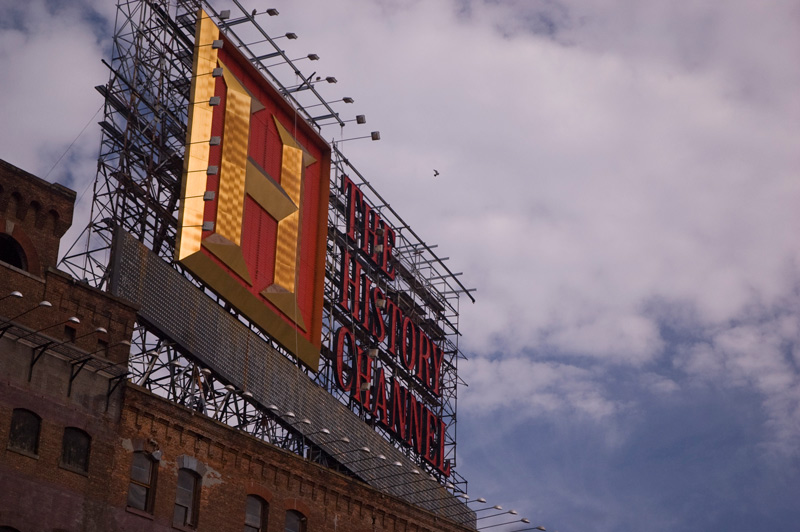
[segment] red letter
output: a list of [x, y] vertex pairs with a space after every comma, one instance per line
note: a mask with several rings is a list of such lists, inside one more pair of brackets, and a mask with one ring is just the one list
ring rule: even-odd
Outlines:
[[371, 330], [371, 316], [369, 302], [369, 297], [372, 285], [372, 281], [365, 273], [363, 277], [361, 300], [361, 316], [362, 314], [361, 324], [367, 332]]
[[[358, 349], [357, 366], [355, 372], [355, 384], [351, 390], [351, 394], [366, 410], [370, 410], [370, 389], [372, 377], [372, 366], [373, 360], [368, 356], [364, 350]], [[365, 384], [367, 386], [361, 386]]]
[[372, 415], [376, 417], [381, 425], [387, 428], [391, 428], [389, 422], [387, 411], [387, 391], [384, 368], [379, 368], [376, 379], [375, 390], [375, 395], [373, 403]]
[[340, 295], [339, 306], [344, 310], [350, 313], [355, 321], [359, 321], [361, 296], [360, 292], [361, 270], [361, 265], [355, 257], [351, 257], [349, 251], [345, 248], [341, 256], [341, 274], [342, 278], [340, 288]]
[[376, 236], [377, 224], [379, 218], [366, 201], [362, 201], [361, 207], [362, 217], [362, 241], [361, 250], [374, 262], [376, 262], [376, 258], [374, 252], [374, 248], [377, 240]]
[[437, 466], [435, 453], [439, 450], [435, 448], [435, 438], [438, 425], [438, 418], [428, 409], [424, 407], [425, 415], [425, 434], [424, 438], [425, 442], [423, 458], [431, 464]]
[[416, 330], [415, 326], [412, 320], [406, 316], [403, 321], [402, 329], [401, 352], [402, 350], [401, 362], [406, 369], [413, 374], [417, 361], [417, 353]]
[[427, 388], [431, 388], [430, 378], [431, 370], [430, 366], [431, 350], [431, 341], [421, 328], [419, 329], [418, 350], [418, 354], [416, 372], [416, 376]]
[[394, 302], [387, 298], [385, 312], [389, 316], [388, 331], [389, 339], [387, 348], [392, 355], [397, 356], [398, 354], [398, 332], [402, 321], [403, 315], [401, 310]]
[[436, 396], [440, 396], [441, 370], [444, 352], [441, 347], [440, 347], [433, 342], [431, 342], [431, 372], [432, 382], [429, 388]]
[[378, 306], [377, 300], [385, 300], [386, 297], [379, 287], [372, 288], [371, 301], [372, 302], [370, 310], [372, 314], [371, 321], [371, 327], [370, 334], [374, 336], [378, 343], [382, 342], [386, 336], [386, 327], [381, 312]]
[[[355, 346], [355, 339], [353, 334], [346, 326], [342, 326], [336, 331], [334, 340], [335, 348], [335, 376], [337, 383], [342, 390], [346, 392], [351, 390], [353, 381], [352, 374], [352, 366], [346, 366], [344, 362], [344, 353], [345, 341], [348, 345], [348, 353], [352, 361], [352, 352]], [[345, 376], [348, 377], [346, 383]]]
[[396, 379], [392, 379], [391, 408], [391, 429], [394, 433], [401, 441], [405, 441], [406, 437], [406, 396], [408, 392]]
[[408, 430], [406, 443], [414, 449], [417, 454], [422, 454], [423, 439], [424, 407], [423, 403], [419, 402], [412, 392], [408, 391], [407, 395], [408, 399], [407, 410], [406, 409]]
[[439, 450], [437, 458], [438, 465], [437, 469], [447, 477], [450, 477], [451, 469], [450, 460], [444, 460], [445, 452], [445, 439], [446, 427], [443, 420], [439, 419]]
[[395, 233], [388, 225], [381, 221], [381, 226], [383, 229], [383, 236], [382, 240], [383, 248], [379, 264], [384, 273], [386, 273], [392, 281], [395, 277], [395, 270], [391, 260], [392, 256], [392, 251], [395, 241]]
[[342, 177], [342, 186], [341, 191], [346, 195], [347, 201], [347, 236], [354, 241], [356, 238], [355, 232], [356, 224], [356, 213], [363, 199], [363, 194], [357, 186], [350, 180], [348, 176], [344, 175]]

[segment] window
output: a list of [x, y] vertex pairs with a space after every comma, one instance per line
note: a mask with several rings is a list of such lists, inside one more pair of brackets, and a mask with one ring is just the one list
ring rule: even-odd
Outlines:
[[65, 428], [62, 447], [61, 466], [79, 472], [88, 473], [91, 438], [85, 431], [74, 427]]
[[41, 422], [41, 418], [31, 411], [24, 409], [13, 409], [8, 446], [8, 447], [14, 450], [20, 451], [34, 455], [38, 455], [38, 447]]
[[109, 343], [102, 339], [97, 339], [97, 354], [106, 358], [108, 358], [109, 354]]
[[285, 528], [285, 532], [306, 532], [306, 522], [307, 520], [305, 516], [299, 512], [293, 510], [289, 510], [286, 514]]
[[173, 516], [173, 525], [195, 527], [197, 522], [197, 505], [200, 482], [200, 478], [194, 471], [183, 468], [178, 470], [178, 477], [176, 499]]
[[0, 532], [19, 532], [17, 529], [7, 526], [0, 526]]
[[24, 251], [20, 244], [12, 237], [6, 234], [0, 234], [0, 261], [7, 263], [22, 270], [27, 270], [27, 259]]
[[151, 454], [142, 451], [138, 451], [133, 454], [127, 503], [129, 507], [147, 512], [152, 513], [153, 509], [156, 476], [158, 467], [158, 462], [153, 458]]
[[252, 495], [248, 495], [246, 501], [246, 508], [244, 532], [261, 532], [266, 530], [266, 523], [268, 508], [267, 502], [257, 496]]

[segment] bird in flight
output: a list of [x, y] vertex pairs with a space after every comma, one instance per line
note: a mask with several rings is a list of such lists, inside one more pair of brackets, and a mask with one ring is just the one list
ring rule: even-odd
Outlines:
[[434, 170], [434, 177], [438, 176], [439, 175], [439, 171], [435, 169]]

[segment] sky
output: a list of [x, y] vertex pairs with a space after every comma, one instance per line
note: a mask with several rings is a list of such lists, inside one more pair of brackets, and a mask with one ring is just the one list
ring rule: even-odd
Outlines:
[[[540, 0], [242, 0], [248, 9], [276, 7], [281, 15], [260, 20], [274, 36], [293, 31], [300, 38], [284, 43], [290, 56], [320, 55], [312, 69], [339, 82], [318, 87], [326, 98], [354, 97], [351, 114], [366, 114], [368, 125], [323, 130], [330, 141], [380, 130], [382, 139], [347, 142], [346, 155], [426, 242], [433, 245], [475, 293], [477, 303], [462, 302], [460, 375], [469, 384], [458, 392], [458, 471], [469, 480], [469, 495], [516, 510], [533, 524], [564, 532], [797, 530], [800, 510], [800, 328], [800, 1]], [[98, 152], [101, 98], [92, 87], [105, 83], [115, 11], [112, 0], [28, 1], [0, 5], [0, 157], [41, 177], [75, 188], [80, 198], [73, 240], [87, 217]]]

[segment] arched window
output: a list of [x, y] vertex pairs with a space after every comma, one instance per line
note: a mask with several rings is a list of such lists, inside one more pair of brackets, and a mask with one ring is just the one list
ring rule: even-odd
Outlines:
[[286, 513], [285, 528], [285, 532], [306, 532], [306, 524], [307, 520], [305, 516], [299, 512], [292, 510], [288, 510]]
[[19, 532], [18, 530], [12, 527], [6, 526], [0, 526], [0, 532]]
[[0, 236], [0, 261], [4, 262], [17, 268], [27, 271], [27, 258], [22, 247], [14, 238], [7, 234], [3, 233]]
[[88, 473], [91, 438], [88, 433], [78, 428], [72, 427], [66, 427], [64, 433], [62, 447], [61, 466], [71, 470], [84, 473]]
[[158, 463], [151, 454], [143, 451], [138, 451], [133, 453], [127, 503], [129, 507], [144, 511], [149, 513], [153, 512], [156, 479], [158, 467]]
[[248, 495], [246, 501], [245, 523], [244, 532], [263, 532], [266, 528], [268, 509], [268, 504], [260, 497], [253, 495]]
[[199, 475], [190, 469], [183, 468], [178, 471], [177, 489], [173, 517], [173, 525], [195, 527], [197, 524], [199, 494], [200, 488], [200, 479]]
[[8, 446], [11, 449], [24, 452], [33, 455], [37, 455], [41, 422], [41, 418], [33, 412], [25, 409], [13, 409]]

